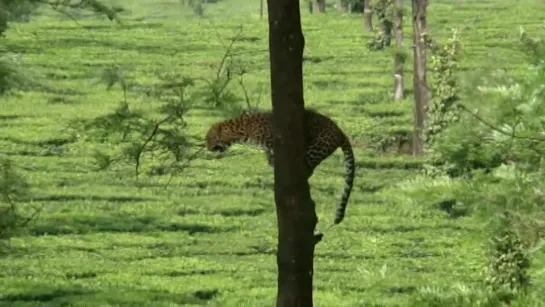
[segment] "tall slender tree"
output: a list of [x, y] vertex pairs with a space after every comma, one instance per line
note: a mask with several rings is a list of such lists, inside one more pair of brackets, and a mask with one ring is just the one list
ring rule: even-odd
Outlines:
[[395, 77], [394, 88], [394, 100], [399, 101], [404, 99], [404, 67], [406, 55], [404, 48], [403, 37], [403, 16], [404, 12], [403, 10], [404, 0], [396, 0], [394, 5], [395, 5], [394, 23], [395, 29], [395, 44], [396, 48], [394, 66], [395, 66], [394, 79]]
[[368, 32], [373, 32], [372, 15], [373, 12], [371, 4], [372, 0], [363, 0], [363, 10], [364, 26], [364, 30]]
[[274, 173], [275, 199], [277, 211], [278, 235], [278, 252], [277, 256], [278, 280], [277, 306], [313, 306], [312, 293], [314, 248], [321, 237], [314, 235], [317, 219], [314, 202], [311, 198], [306, 168], [305, 147], [303, 80], [302, 62], [305, 42], [301, 26], [299, 0], [268, 0], [269, 40], [274, 141]]
[[429, 91], [427, 83], [426, 68], [426, 46], [427, 24], [427, 10], [428, 0], [412, 0], [412, 14], [413, 34], [414, 56], [414, 75], [413, 79], [414, 85], [414, 94], [415, 106], [414, 111], [415, 117], [413, 139], [413, 155], [420, 156], [424, 155], [422, 134], [424, 130], [426, 111], [429, 100]]
[[325, 13], [326, 9], [326, 1], [324, 0], [311, 0], [313, 1], [312, 5], [313, 9], [313, 13]]
[[344, 13], [348, 11], [348, 7], [349, 3], [348, 3], [344, 0], [337, 0], [337, 4], [336, 7], [337, 11], [342, 12]]
[[373, 8], [373, 12], [377, 18], [379, 26], [381, 29], [381, 42], [382, 48], [390, 46], [392, 37], [392, 31], [394, 27], [394, 0], [374, 0], [371, 4]]

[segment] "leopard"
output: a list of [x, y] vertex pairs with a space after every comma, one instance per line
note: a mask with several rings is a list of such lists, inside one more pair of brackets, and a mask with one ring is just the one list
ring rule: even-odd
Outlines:
[[[346, 167], [344, 190], [340, 202], [336, 208], [334, 224], [338, 224], [342, 222], [345, 216], [347, 205], [353, 188], [356, 166], [353, 149], [348, 137], [338, 125], [331, 118], [312, 109], [304, 109], [304, 128], [306, 136], [307, 146], [305, 153], [307, 168], [307, 180], [312, 176], [316, 167], [335, 152], [338, 148], [342, 150]], [[209, 129], [205, 137], [207, 151], [221, 153], [226, 151], [232, 144], [250, 144], [257, 145], [264, 150], [269, 166], [274, 167], [273, 135], [272, 120], [272, 111], [257, 111], [253, 112], [246, 112], [239, 116], [214, 123]]]

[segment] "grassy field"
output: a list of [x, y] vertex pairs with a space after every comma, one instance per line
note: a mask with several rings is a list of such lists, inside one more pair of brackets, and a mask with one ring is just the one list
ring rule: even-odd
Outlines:
[[[236, 43], [234, 49], [249, 72], [245, 84], [252, 94], [263, 84], [261, 108], [270, 108], [267, 20], [259, 20], [258, 1], [227, 0], [205, 6], [204, 18], [199, 18], [175, 0], [156, 2], [132, 0], [122, 4], [132, 12], [123, 16], [123, 27], [85, 14], [77, 22], [44, 7], [29, 24], [12, 24], [5, 43], [16, 54], [25, 72], [47, 86], [5, 98], [0, 103], [0, 151], [25, 169], [24, 174], [34, 190], [32, 205], [45, 206], [39, 220], [30, 225], [29, 232], [12, 239], [13, 253], [0, 259], [0, 305], [18, 306], [35, 305], [153, 305], [272, 306], [276, 292], [276, 219], [273, 195], [273, 174], [261, 152], [238, 146], [227, 159], [213, 159], [205, 153], [165, 188], [169, 176], [142, 176], [137, 182], [128, 164], [108, 171], [96, 171], [92, 154], [95, 148], [117, 149], [118, 144], [97, 144], [76, 136], [66, 127], [74, 118], [89, 119], [112, 112], [124, 95], [118, 87], [106, 92], [105, 85], [95, 85], [102, 69], [115, 64], [129, 69], [133, 77], [142, 84], [156, 82], [154, 71], [178, 72], [195, 77], [213, 77], [229, 41], [243, 23], [242, 40]], [[452, 220], [442, 211], [396, 202], [394, 185], [413, 176], [420, 162], [408, 156], [380, 155], [362, 147], [370, 139], [407, 131], [412, 128], [412, 62], [407, 64], [408, 101], [403, 104], [391, 102], [393, 58], [389, 51], [371, 53], [364, 44], [373, 36], [362, 31], [361, 15], [344, 16], [331, 9], [323, 16], [303, 14], [303, 27], [306, 40], [305, 85], [306, 104], [333, 117], [353, 140], [358, 168], [354, 189], [343, 224], [332, 228], [335, 206], [342, 193], [344, 170], [340, 152], [319, 167], [310, 182], [319, 218], [318, 230], [326, 235], [317, 247], [315, 262], [315, 306], [407, 306], [415, 296], [455, 296], [482, 283], [481, 271], [486, 259], [486, 241], [482, 221], [470, 216]], [[502, 67], [516, 72], [523, 56], [515, 47], [519, 24], [534, 33], [543, 22], [543, 1], [442, 1], [430, 2], [428, 23], [434, 38], [447, 38], [451, 27], [467, 26], [462, 35], [465, 50], [461, 71]], [[211, 123], [225, 116], [220, 112], [196, 106], [186, 117], [190, 134], [201, 141]], [[545, 293], [544, 256], [536, 257], [532, 271], [537, 293]], [[129, 100], [145, 109], [151, 106], [141, 95], [129, 93]], [[409, 18], [405, 23], [407, 45], [411, 42], [411, 26]]]

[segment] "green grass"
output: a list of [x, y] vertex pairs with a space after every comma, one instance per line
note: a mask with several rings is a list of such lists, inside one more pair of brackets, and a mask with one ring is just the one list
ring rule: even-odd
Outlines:
[[[105, 146], [75, 138], [65, 127], [75, 118], [89, 119], [112, 112], [124, 95], [117, 87], [107, 92], [104, 85], [95, 85], [101, 70], [113, 64], [128, 68], [139, 83], [157, 82], [153, 71], [178, 72], [195, 77], [212, 77], [228, 43], [240, 24], [244, 24], [243, 40], [235, 44], [235, 50], [249, 71], [245, 85], [253, 92], [264, 83], [261, 107], [270, 108], [267, 21], [258, 19], [258, 2], [227, 0], [205, 6], [205, 18], [198, 19], [175, 0], [156, 2], [133, 0], [123, 4], [133, 13], [123, 17], [123, 27], [81, 13], [79, 24], [43, 7], [29, 24], [12, 24], [6, 38], [7, 47], [19, 54], [24, 71], [45, 86], [2, 99], [0, 111], [0, 150], [25, 169], [24, 173], [34, 190], [33, 206], [45, 206], [38, 222], [31, 224], [28, 232], [12, 239], [12, 253], [0, 259], [0, 305], [149, 305], [210, 304], [216, 306], [272, 306], [276, 292], [276, 218], [273, 194], [273, 174], [262, 153], [239, 146], [228, 159], [197, 159], [165, 189], [168, 176], [134, 178], [130, 165], [108, 171], [95, 171], [93, 149]], [[339, 152], [322, 164], [311, 179], [312, 194], [317, 204], [318, 229], [326, 235], [315, 251], [315, 306], [406, 306], [411, 298], [430, 291], [440, 296], [454, 295], [452, 288], [459, 284], [472, 288], [481, 283], [487, 243], [481, 220], [471, 216], [453, 219], [440, 210], [415, 210], [380, 191], [412, 176], [420, 164], [418, 159], [377, 155], [356, 145], [358, 171], [346, 218], [342, 224], [332, 228], [335, 206], [342, 193], [344, 168]], [[331, 9], [325, 16], [310, 15], [303, 9], [303, 25], [306, 42], [306, 56], [316, 60], [304, 62], [306, 104], [333, 117], [358, 145], [375, 136], [386, 136], [412, 129], [412, 61], [406, 65], [409, 95], [405, 106], [391, 101], [393, 59], [390, 52], [370, 53], [364, 45], [373, 35], [362, 32], [363, 22], [360, 15], [342, 16]], [[540, 1], [433, 1], [429, 8], [429, 26], [434, 37], [445, 38], [452, 27], [467, 26], [462, 35], [465, 51], [461, 71], [501, 68], [516, 72], [524, 57], [515, 47], [519, 24], [534, 32], [543, 21], [542, 12], [545, 7]], [[220, 118], [220, 113], [197, 107], [188, 114], [189, 133], [201, 139], [211, 123]], [[543, 256], [536, 257], [533, 271], [536, 293], [544, 293]], [[411, 43], [411, 26], [409, 17], [405, 23], [407, 45]], [[144, 106], [147, 101], [133, 93], [128, 98]]]

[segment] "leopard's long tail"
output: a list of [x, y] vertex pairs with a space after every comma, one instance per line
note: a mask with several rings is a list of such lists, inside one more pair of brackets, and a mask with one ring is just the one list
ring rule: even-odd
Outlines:
[[341, 223], [344, 218], [347, 205], [353, 187], [353, 183], [355, 175], [355, 159], [352, 147], [348, 138], [345, 135], [343, 142], [340, 146], [343, 152], [345, 160], [346, 172], [344, 191], [342, 196], [341, 201], [337, 207], [334, 222], [335, 225]]

